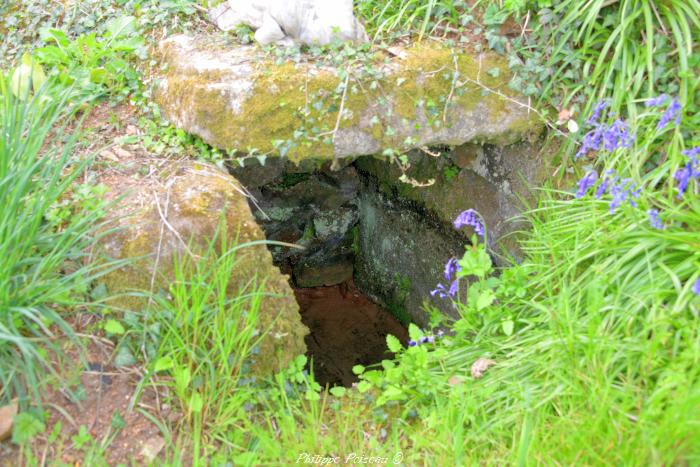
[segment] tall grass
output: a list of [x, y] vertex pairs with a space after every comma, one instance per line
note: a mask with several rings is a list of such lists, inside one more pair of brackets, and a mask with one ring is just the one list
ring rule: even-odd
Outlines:
[[246, 407], [255, 402], [257, 393], [254, 361], [259, 350], [258, 345], [268, 329], [261, 329], [258, 318], [264, 296], [264, 278], [251, 277], [248, 283], [240, 287], [234, 285], [238, 263], [237, 253], [249, 244], [231, 244], [223, 226], [198, 258], [184, 256], [174, 260], [174, 279], [166, 296], [155, 296], [154, 318], [162, 336], [153, 369], [157, 372], [168, 371], [172, 378], [162, 380], [179, 402], [183, 418], [180, 426], [189, 436], [191, 460], [196, 466], [214, 452], [213, 447], [224, 452], [237, 451], [243, 441], [243, 421], [247, 416]]
[[52, 343], [56, 332], [71, 334], [71, 329], [61, 315], [61, 310], [74, 307], [81, 303], [90, 278], [81, 261], [91, 242], [92, 220], [85, 216], [74, 217], [65, 225], [59, 227], [47, 221], [45, 215], [67, 192], [77, 177], [82, 174], [89, 161], [75, 159], [74, 151], [79, 135], [66, 129], [66, 123], [75, 115], [75, 105], [71, 102], [72, 90], [54, 90], [47, 84], [32, 95], [17, 96], [12, 92], [10, 77], [0, 76], [0, 384], [0, 401], [4, 402], [16, 396], [24, 403], [30, 391], [36, 399], [39, 383], [48, 365], [46, 347], [56, 350]]
[[356, 6], [359, 16], [363, 18], [369, 34], [376, 40], [394, 34], [405, 34], [415, 31], [419, 38], [431, 33], [439, 26], [458, 26], [461, 10], [465, 6], [452, 0], [429, 0], [425, 1], [413, 0], [392, 0], [381, 2], [374, 0], [360, 0]]
[[[582, 114], [586, 114], [597, 99], [607, 97], [615, 111], [632, 114], [640, 99], [664, 93], [677, 96], [693, 115], [697, 110], [696, 97], [699, 78], [692, 70], [699, 65], [695, 51], [700, 27], [700, 2], [675, 0], [660, 2], [649, 0], [622, 0], [613, 2], [601, 0], [566, 0], [554, 4], [552, 17], [557, 21], [552, 25], [552, 20], [539, 26], [535, 33], [547, 36], [548, 66], [555, 70], [543, 89], [542, 96], [546, 101], [563, 92], [565, 104], [576, 98], [582, 99], [585, 105]], [[570, 78], [572, 68], [580, 72], [581, 80], [574, 83]]]

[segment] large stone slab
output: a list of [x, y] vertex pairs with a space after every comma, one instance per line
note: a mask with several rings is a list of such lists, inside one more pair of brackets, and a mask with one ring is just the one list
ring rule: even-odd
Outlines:
[[[231, 175], [213, 166], [189, 161], [173, 162], [156, 160], [132, 167], [133, 173], [104, 177], [100, 181], [108, 187], [110, 196], [118, 201], [115, 209], [111, 210], [108, 216], [118, 229], [104, 241], [102, 247], [105, 253], [113, 258], [130, 260], [128, 265], [107, 275], [102, 279], [111, 294], [123, 294], [109, 302], [113, 306], [125, 310], [148, 311], [148, 302], [143, 298], [129, 293], [136, 291], [167, 291], [174, 278], [173, 266], [175, 258], [200, 254], [216, 236], [221, 220], [225, 219], [229, 246], [265, 239], [265, 235], [256, 222], [248, 205], [247, 197], [240, 185]], [[259, 244], [238, 250], [236, 270], [229, 284], [233, 296], [252, 284], [265, 284], [266, 296], [261, 299], [259, 330], [270, 330], [263, 339], [253, 369], [259, 374], [267, 374], [282, 367], [295, 356], [305, 352], [304, 337], [309, 331], [301, 322], [298, 306], [286, 277], [273, 265], [271, 254], [265, 245]], [[139, 168], [146, 169], [147, 176], [139, 177]]]
[[460, 145], [467, 142], [510, 144], [539, 133], [542, 128], [535, 115], [516, 102], [516, 96], [508, 89], [509, 73], [503, 58], [490, 54], [474, 55], [461, 49], [451, 49], [439, 44], [425, 43], [403, 49], [377, 50], [372, 58], [350, 66], [332, 66], [303, 57], [297, 63], [289, 59], [279, 64], [257, 46], [226, 45], [216, 36], [193, 37], [178, 35], [162, 41], [154, 54], [160, 75], [155, 97], [166, 116], [177, 126], [204, 139], [207, 143], [223, 149], [286, 156], [295, 162], [308, 157], [334, 159], [382, 153], [387, 149], [402, 152], [419, 147], [439, 145]]

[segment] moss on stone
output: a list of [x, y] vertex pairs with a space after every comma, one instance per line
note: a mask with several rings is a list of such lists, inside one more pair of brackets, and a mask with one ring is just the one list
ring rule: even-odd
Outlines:
[[[488, 53], [476, 58], [463, 50], [448, 48], [439, 43], [422, 43], [406, 49], [405, 56], [386, 65], [378, 55], [374, 63], [364, 64], [386, 71], [385, 78], [364, 77], [361, 71], [352, 72], [349, 88], [342, 103], [343, 83], [336, 70], [317, 64], [275, 63], [269, 59], [255, 55], [255, 49], [245, 49], [249, 59], [255, 62], [248, 77], [228, 76], [220, 70], [202, 71], [187, 67], [178, 62], [176, 45], [165, 42], [158, 54], [159, 62], [179, 64], [164, 73], [166, 85], [156, 98], [169, 115], [181, 116], [186, 122], [185, 126], [203, 136], [206, 141], [217, 147], [242, 151], [256, 150], [266, 154], [283, 154], [296, 163], [306, 159], [327, 160], [334, 157], [333, 130], [358, 129], [374, 139], [380, 149], [408, 150], [411, 145], [406, 143], [407, 135], [420, 134], [428, 130], [419, 126], [450, 127], [466, 113], [472, 112], [477, 105], [482, 105], [491, 124], [510, 116], [512, 104], [488, 88], [506, 96], [513, 96], [514, 92], [508, 88], [509, 74], [504, 58]], [[512, 122], [497, 143], [511, 143], [535, 124], [531, 118], [525, 117]], [[248, 81], [250, 88], [233, 103], [226, 89], [227, 81]], [[225, 47], [220, 44], [206, 44], [215, 49]], [[338, 119], [341, 103], [344, 111], [342, 118]], [[194, 50], [204, 47], [198, 43]], [[500, 73], [489, 73], [497, 68]]]

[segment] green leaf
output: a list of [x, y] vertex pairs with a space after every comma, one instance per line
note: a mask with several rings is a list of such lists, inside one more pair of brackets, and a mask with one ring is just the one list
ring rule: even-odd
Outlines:
[[136, 364], [136, 359], [130, 349], [125, 345], [120, 345], [116, 355], [114, 361], [115, 366], [119, 367], [130, 366]]
[[394, 336], [390, 334], [389, 333], [386, 337], [387, 346], [389, 350], [393, 353], [396, 353], [400, 352], [403, 348], [399, 340]]
[[480, 293], [476, 303], [476, 307], [477, 311], [481, 311], [485, 309], [491, 305], [495, 301], [496, 297], [493, 291], [489, 289], [485, 289]]
[[411, 323], [408, 328], [409, 334], [410, 339], [414, 341], [418, 342], [422, 336], [423, 338], [423, 333], [415, 324]]
[[511, 320], [507, 320], [502, 322], [502, 327], [503, 331], [506, 336], [510, 336], [513, 334], [514, 326], [514, 322]]
[[103, 328], [108, 334], [113, 335], [123, 335], [126, 331], [123, 325], [118, 321], [114, 319], [109, 319], [104, 323]]
[[369, 382], [365, 381], [360, 381], [358, 384], [357, 388], [360, 393], [364, 393], [370, 390], [372, 386], [371, 385]]
[[311, 401], [316, 401], [320, 400], [320, 396], [319, 393], [311, 390], [307, 390], [305, 394], [305, 399]]
[[199, 392], [193, 392], [189, 400], [189, 407], [190, 411], [194, 413], [198, 413], [202, 411], [204, 402], [202, 396]]
[[335, 386], [330, 389], [331, 396], [332, 395], [336, 397], [343, 397], [346, 393], [347, 392], [346, 388], [339, 386]]
[[152, 370], [157, 373], [157, 372], [166, 371], [172, 369], [174, 365], [172, 358], [168, 356], [164, 356], [157, 359]]
[[16, 444], [22, 445], [34, 438], [37, 435], [45, 431], [45, 424], [35, 416], [32, 413], [25, 412], [18, 414], [14, 417], [13, 424], [12, 441]]
[[365, 367], [362, 365], [356, 365], [352, 367], [352, 372], [356, 375], [360, 375], [365, 371]]
[[497, 67], [491, 68], [493, 69], [488, 70], [487, 74], [495, 78], [498, 78], [500, 74], [500, 69]]
[[24, 53], [21, 65], [16, 68], [12, 76], [12, 91], [15, 96], [23, 100], [28, 96], [30, 89], [36, 92], [46, 81], [46, 76], [41, 65], [36, 62], [30, 55]]

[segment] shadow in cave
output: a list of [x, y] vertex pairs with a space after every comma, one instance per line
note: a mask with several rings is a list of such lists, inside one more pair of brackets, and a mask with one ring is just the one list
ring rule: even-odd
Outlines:
[[308, 353], [313, 359], [315, 377], [321, 385], [339, 386], [349, 386], [358, 379], [352, 371], [353, 366], [360, 364], [365, 366], [393, 357], [387, 349], [386, 336], [391, 333], [405, 343], [408, 339], [407, 331], [393, 315], [373, 302], [358, 290], [351, 280], [342, 284], [326, 287], [304, 288], [296, 288], [295, 293], [300, 309], [302, 321], [309, 329], [310, 333], [306, 338]]

